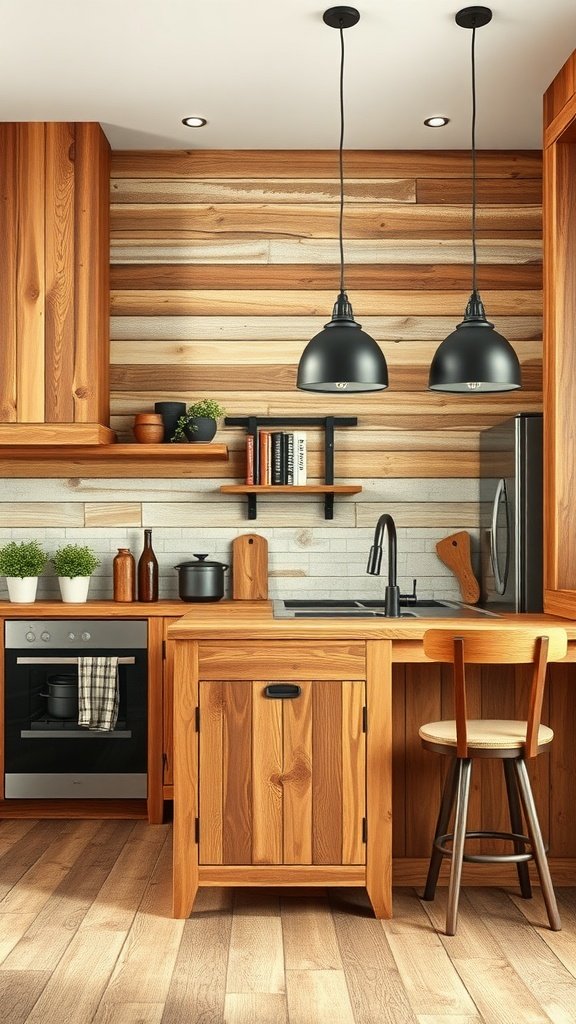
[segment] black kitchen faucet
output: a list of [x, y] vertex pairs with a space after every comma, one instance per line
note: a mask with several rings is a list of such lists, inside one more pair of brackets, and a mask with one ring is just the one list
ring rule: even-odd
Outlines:
[[390, 514], [384, 513], [379, 518], [376, 525], [373, 541], [370, 551], [367, 568], [367, 574], [380, 575], [382, 556], [382, 542], [384, 531], [387, 530], [388, 542], [388, 583], [385, 589], [385, 615], [389, 617], [400, 617], [400, 592], [397, 583], [397, 538], [395, 522]]

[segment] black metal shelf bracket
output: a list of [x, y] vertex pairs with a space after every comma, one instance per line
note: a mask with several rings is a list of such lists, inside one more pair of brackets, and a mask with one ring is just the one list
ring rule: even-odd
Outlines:
[[[283, 417], [253, 416], [241, 417], [227, 416], [224, 420], [225, 426], [236, 426], [243, 427], [247, 434], [254, 438], [254, 446], [256, 451], [258, 427], [303, 426], [318, 426], [324, 429], [324, 479], [326, 485], [334, 485], [334, 459], [335, 445], [334, 432], [336, 427], [356, 427], [358, 422], [357, 417]], [[324, 518], [329, 521], [334, 519], [334, 493], [324, 494]], [[257, 493], [251, 493], [247, 495], [248, 501], [248, 520], [255, 520], [257, 516]]]

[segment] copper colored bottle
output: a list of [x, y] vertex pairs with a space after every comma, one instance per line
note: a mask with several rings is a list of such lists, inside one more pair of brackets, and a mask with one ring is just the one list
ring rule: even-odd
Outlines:
[[118, 553], [113, 560], [113, 585], [114, 601], [119, 602], [131, 602], [135, 601], [135, 574], [136, 570], [134, 558], [129, 548], [119, 548]]
[[159, 577], [158, 563], [152, 547], [152, 530], [146, 529], [144, 532], [145, 537], [144, 544], [144, 548], [138, 563], [138, 600], [142, 602], [152, 602], [158, 600]]

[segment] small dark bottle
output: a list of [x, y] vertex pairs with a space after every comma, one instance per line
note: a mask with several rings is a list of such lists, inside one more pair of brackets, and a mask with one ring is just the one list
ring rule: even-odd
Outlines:
[[158, 563], [152, 547], [152, 530], [146, 529], [144, 532], [144, 548], [138, 563], [138, 600], [141, 602], [152, 602], [158, 600], [159, 576]]

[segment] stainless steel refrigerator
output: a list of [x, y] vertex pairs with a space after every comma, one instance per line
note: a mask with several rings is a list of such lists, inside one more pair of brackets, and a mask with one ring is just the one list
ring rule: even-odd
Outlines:
[[543, 454], [541, 414], [521, 413], [499, 425], [481, 432], [480, 447], [481, 600], [482, 606], [495, 611], [538, 612], [543, 610]]

